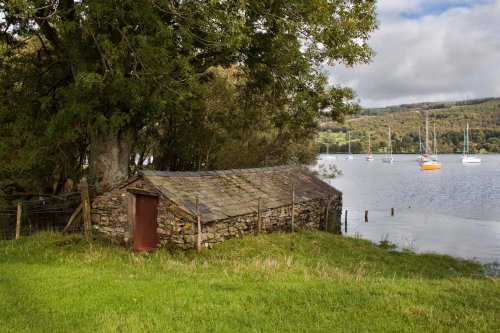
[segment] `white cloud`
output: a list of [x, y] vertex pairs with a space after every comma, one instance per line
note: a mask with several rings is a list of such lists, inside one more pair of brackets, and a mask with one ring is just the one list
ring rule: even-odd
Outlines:
[[328, 69], [331, 83], [351, 86], [358, 94], [362, 101], [363, 106], [381, 106], [424, 101], [458, 100], [468, 98], [500, 96], [500, 0], [494, 2], [476, 1], [435, 1], [425, 0], [416, 1], [380, 0], [378, 11], [381, 28], [374, 33], [370, 43], [377, 53], [371, 64], [347, 69], [340, 65]]

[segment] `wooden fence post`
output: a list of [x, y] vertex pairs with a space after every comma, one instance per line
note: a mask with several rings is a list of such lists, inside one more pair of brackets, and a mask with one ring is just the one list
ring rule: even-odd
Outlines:
[[291, 231], [294, 232], [295, 230], [295, 185], [293, 185], [292, 188], [292, 209], [291, 224]]
[[201, 222], [200, 215], [199, 200], [199, 196], [196, 196], [196, 208], [197, 226], [197, 251], [199, 252], [201, 249]]
[[74, 211], [63, 230], [63, 232], [67, 232], [67, 231], [72, 224], [76, 222], [75, 221], [82, 218], [82, 204], [80, 204], [75, 211]]
[[20, 235], [21, 224], [22, 214], [22, 206], [21, 202], [18, 202], [17, 205], [17, 211], [16, 228], [16, 233], [15, 238], [16, 240], [19, 239]]
[[329, 212], [329, 208], [330, 204], [329, 201], [326, 208], [326, 212], [325, 216], [326, 214], [325, 219], [326, 217], [325, 226], [325, 231], [328, 232], [328, 228]]
[[365, 222], [368, 222], [368, 210], [365, 210]]
[[345, 210], [345, 233], [347, 233], [347, 228], [348, 214], [348, 210]]
[[82, 197], [82, 214], [84, 225], [85, 236], [88, 241], [92, 238], [91, 213], [90, 198], [89, 196], [88, 183], [86, 178], [82, 177], [80, 181], [80, 189]]
[[258, 236], [261, 232], [262, 225], [261, 216], [261, 197], [259, 197], [258, 200], [258, 207], [257, 224], [257, 228], [256, 233]]

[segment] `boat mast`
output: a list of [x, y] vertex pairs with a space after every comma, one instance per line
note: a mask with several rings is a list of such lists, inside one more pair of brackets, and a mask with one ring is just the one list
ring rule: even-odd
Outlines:
[[368, 133], [368, 137], [369, 141], [368, 146], [368, 155], [372, 154], [371, 153], [371, 146], [370, 133]]
[[437, 156], [437, 140], [436, 136], [435, 123], [433, 125], [433, 131], [434, 147], [434, 155]]
[[466, 154], [469, 155], [469, 135], [468, 137], [469, 125], [467, 121], [466, 128]]
[[388, 138], [388, 151], [389, 157], [392, 157], [392, 151], [391, 134], [390, 127], [389, 125]]
[[466, 143], [467, 139], [466, 134], [467, 136], [466, 131], [465, 129], [464, 132], [464, 139], [463, 152], [463, 156], [466, 156]]
[[390, 149], [391, 159], [392, 157], [393, 152], [392, 145], [392, 138], [390, 130], [390, 126], [389, 128], [389, 137]]
[[428, 133], [428, 116], [426, 113], [426, 138], [425, 145], [426, 143], [425, 150], [425, 154], [428, 155], [429, 155], [429, 145], [428, 138], [429, 140]]
[[421, 134], [421, 128], [419, 127], [418, 131], [419, 145], [419, 150], [421, 156], [422, 154], [422, 149]]
[[350, 141], [350, 132], [348, 132], [348, 152], [349, 156], [351, 154]]

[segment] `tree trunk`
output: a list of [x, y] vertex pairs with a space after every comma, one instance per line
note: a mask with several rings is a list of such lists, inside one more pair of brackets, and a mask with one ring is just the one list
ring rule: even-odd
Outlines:
[[95, 134], [91, 134], [90, 139], [89, 173], [90, 183], [95, 186], [92, 190], [92, 194], [100, 194], [112, 188], [115, 184], [128, 178], [129, 168], [129, 161], [133, 137], [133, 129], [120, 130], [114, 129], [109, 129], [103, 132]]

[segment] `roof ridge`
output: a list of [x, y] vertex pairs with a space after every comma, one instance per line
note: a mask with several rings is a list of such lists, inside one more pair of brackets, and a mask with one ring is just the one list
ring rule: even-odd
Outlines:
[[144, 176], [158, 176], [162, 177], [166, 176], [171, 177], [192, 177], [213, 176], [228, 175], [246, 173], [251, 173], [282, 170], [296, 168], [301, 168], [301, 166], [296, 164], [291, 164], [287, 165], [282, 165], [269, 167], [253, 168], [229, 169], [222, 170], [202, 171], [171, 171], [149, 170], [140, 170], [137, 172]]

